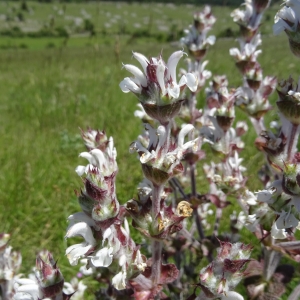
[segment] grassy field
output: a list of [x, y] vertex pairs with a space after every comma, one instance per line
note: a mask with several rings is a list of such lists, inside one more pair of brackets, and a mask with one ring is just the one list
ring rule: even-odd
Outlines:
[[[67, 245], [64, 239], [67, 216], [80, 210], [73, 190], [81, 188], [82, 183], [74, 171], [77, 165], [86, 162], [77, 155], [85, 149], [81, 141], [79, 127], [84, 129], [88, 127], [103, 129], [114, 138], [118, 153], [119, 174], [117, 178], [117, 195], [120, 202], [124, 203], [136, 194], [136, 187], [142, 176], [138, 161], [128, 150], [130, 143], [135, 140], [142, 128], [140, 121], [132, 116], [138, 102], [134, 97], [123, 94], [117, 85], [127, 74], [122, 68], [122, 62], [131, 63], [131, 50], [143, 53], [147, 56], [156, 56], [163, 50], [164, 57], [181, 48], [177, 43], [159, 43], [152, 37], [134, 38], [134, 21], [156, 32], [160, 29], [154, 26], [159, 20], [163, 20], [170, 28], [174, 22], [180, 31], [192, 22], [192, 14], [197, 8], [190, 6], [179, 7], [167, 5], [156, 5], [120, 4], [116, 7], [109, 3], [82, 5], [68, 4], [63, 8], [61, 4], [57, 4], [55, 9], [50, 5], [28, 2], [33, 12], [26, 12], [23, 27], [33, 23], [36, 30], [49, 20], [49, 14], [64, 8], [65, 15], [80, 16], [82, 9], [93, 17], [97, 34], [93, 37], [75, 34], [68, 39], [58, 38], [0, 37], [0, 112], [0, 143], [2, 147], [0, 154], [1, 168], [0, 179], [0, 208], [1, 232], [8, 232], [12, 234], [11, 244], [14, 249], [21, 251], [23, 258], [23, 272], [27, 273], [34, 264], [35, 254], [42, 249], [47, 249], [53, 253], [66, 277], [77, 274], [75, 268], [71, 267], [64, 255]], [[299, 63], [289, 52], [286, 36], [272, 37], [271, 32], [271, 24], [276, 8], [272, 8], [268, 13], [263, 30], [265, 34], [263, 38], [263, 53], [259, 59], [265, 71], [265, 75], [275, 75], [280, 79], [287, 78], [291, 73], [296, 78], [300, 71]], [[237, 44], [233, 38], [220, 38], [210, 50], [207, 57], [210, 62], [207, 68], [215, 74], [227, 74], [232, 88], [241, 84], [241, 79], [229, 54], [229, 49]], [[256, 166], [263, 164], [263, 158], [252, 145], [256, 134], [251, 129], [245, 140], [247, 146], [242, 155], [248, 168], [249, 184], [250, 189], [257, 190], [261, 188], [256, 175]], [[213, 33], [218, 34], [227, 27], [237, 30], [229, 16], [231, 9], [217, 7], [212, 10], [219, 18]], [[118, 22], [111, 22], [116, 19], [125, 21], [123, 17], [126, 13], [131, 16], [128, 20], [128, 32], [122, 36], [118, 34]], [[8, 9], [20, 4], [0, 1], [0, 14], [6, 14]], [[207, 184], [203, 174], [199, 172], [199, 192], [205, 193]], [[54, 21], [60, 26], [67, 26], [67, 20], [57, 13]], [[251, 234], [243, 230], [243, 242], [250, 242]], [[0, 21], [0, 28], [7, 26], [14, 26], [18, 21], [13, 20], [7, 25], [4, 21]], [[268, 114], [268, 121], [277, 118], [275, 111]], [[238, 119], [245, 119], [245, 115], [240, 112]], [[276, 95], [272, 95], [272, 103], [276, 100]], [[106, 26], [108, 22], [115, 25]]]

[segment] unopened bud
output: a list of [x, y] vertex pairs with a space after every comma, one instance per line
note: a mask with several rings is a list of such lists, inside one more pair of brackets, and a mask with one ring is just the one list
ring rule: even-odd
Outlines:
[[63, 286], [64, 282], [64, 279], [59, 269], [54, 261], [52, 256], [51, 253], [47, 253], [47, 255], [45, 259], [45, 261], [40, 257], [42, 256], [38, 256], [36, 261], [36, 265], [38, 272], [37, 280], [38, 278], [39, 287], [45, 298], [52, 298], [62, 293]]

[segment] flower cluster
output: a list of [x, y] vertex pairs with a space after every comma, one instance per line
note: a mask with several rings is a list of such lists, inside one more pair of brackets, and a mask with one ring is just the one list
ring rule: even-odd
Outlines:
[[212, 15], [210, 6], [205, 6], [203, 11], [194, 14], [194, 24], [190, 25], [189, 29], [185, 30], [186, 36], [181, 39], [181, 43], [187, 47], [191, 55], [198, 61], [199, 61], [204, 57], [206, 53], [208, 48], [212, 45], [214, 45], [216, 39], [215, 36], [211, 36], [207, 37], [207, 33], [212, 27], [216, 20], [216, 18]]
[[275, 77], [268, 77], [263, 78], [263, 71], [257, 60], [257, 58], [261, 51], [256, 49], [261, 45], [261, 36], [259, 32], [259, 27], [264, 10], [269, 6], [270, 2], [269, 0], [246, 0], [244, 4], [245, 10], [237, 9], [232, 14], [233, 19], [240, 27], [241, 36], [239, 39], [240, 48], [230, 48], [230, 55], [234, 57], [236, 61], [236, 65], [244, 78], [243, 86], [236, 90], [236, 104], [249, 115], [250, 119], [258, 135], [264, 129], [263, 116], [271, 107], [269, 103], [268, 98], [275, 89], [277, 82]]
[[73, 245], [66, 249], [66, 253], [71, 265], [76, 265], [81, 257], [87, 257], [87, 268], [93, 267], [97, 268], [102, 267], [110, 267], [112, 271], [115, 275], [112, 279], [112, 283], [117, 290], [125, 289], [128, 278], [134, 277], [144, 270], [146, 266], [145, 259], [131, 238], [127, 222], [124, 218], [125, 210], [120, 205], [116, 197], [115, 178], [118, 170], [116, 160], [116, 150], [114, 147], [112, 138], [108, 139], [103, 131], [88, 130], [83, 136], [87, 146], [90, 151], [81, 153], [80, 156], [87, 159], [89, 163], [87, 166], [77, 166], [76, 171], [79, 176], [82, 176], [85, 184], [84, 188], [78, 196], [79, 203], [83, 211], [70, 216], [68, 219], [70, 223], [67, 231], [66, 238], [70, 238], [76, 236], [81, 236], [84, 240], [82, 243]]
[[233, 156], [235, 150], [239, 150], [245, 147], [239, 136], [245, 132], [247, 125], [243, 122], [238, 123], [235, 130], [232, 126], [235, 116], [235, 94], [233, 90], [229, 92], [226, 86], [227, 82], [223, 80], [221, 85], [211, 83], [211, 87], [206, 89], [207, 99], [206, 97], [207, 107], [206, 113], [203, 117], [203, 125], [200, 131], [200, 135], [203, 137], [204, 141], [209, 143], [214, 151], [219, 154], [222, 158]]
[[269, 0], [246, 0], [242, 5], [244, 9], [239, 8], [234, 10], [231, 14], [231, 16], [236, 23], [240, 26], [240, 32], [243, 37], [247, 42], [253, 38], [257, 32], [258, 28], [259, 28], [263, 13], [265, 9], [267, 9], [271, 1]]
[[197, 149], [197, 139], [185, 143], [184, 140], [186, 135], [195, 128], [190, 124], [184, 126], [178, 134], [178, 138], [177, 145], [169, 139], [167, 129], [163, 126], [159, 126], [156, 131], [148, 124], [145, 125], [146, 131], [145, 136], [140, 138], [140, 141], [133, 142], [129, 150], [138, 152], [145, 177], [153, 183], [153, 184], [158, 186], [167, 182], [173, 176], [183, 171], [183, 167], [181, 161], [186, 153], [192, 148]]
[[141, 65], [143, 69], [143, 72], [134, 65], [127, 64], [123, 65], [125, 69], [132, 73], [133, 77], [127, 77], [120, 83], [120, 87], [124, 93], [132, 92], [137, 96], [144, 109], [149, 116], [157, 120], [162, 124], [167, 124], [173, 117], [177, 115], [181, 107], [183, 100], [183, 91], [185, 87], [187, 87], [194, 92], [197, 88], [197, 77], [191, 73], [187, 73], [180, 78], [179, 83], [177, 83], [176, 68], [180, 58], [184, 55], [184, 51], [176, 51], [171, 55], [165, 64], [161, 55], [157, 58], [153, 57], [148, 60], [145, 56], [139, 53], [133, 52], [133, 56]]

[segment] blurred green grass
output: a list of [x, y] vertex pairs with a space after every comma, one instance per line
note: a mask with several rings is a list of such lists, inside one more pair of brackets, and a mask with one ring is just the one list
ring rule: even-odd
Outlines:
[[[105, 129], [109, 137], [113, 135], [118, 154], [119, 174], [117, 178], [117, 195], [120, 202], [124, 203], [136, 194], [136, 187], [142, 176], [138, 161], [134, 155], [129, 154], [128, 147], [141, 131], [141, 122], [132, 115], [138, 101], [131, 95], [124, 95], [117, 85], [128, 74], [122, 68], [122, 63], [135, 63], [131, 58], [131, 50], [143, 53], [147, 56], [157, 56], [163, 48], [163, 55], [165, 59], [174, 51], [181, 48], [178, 44], [158, 43], [153, 39], [142, 38], [133, 40], [130, 35], [119, 36], [112, 30], [110, 35], [97, 35], [93, 37], [71, 37], [65, 45], [63, 38], [18, 38], [0, 37], [0, 45], [12, 45], [0, 51], [0, 143], [2, 147], [0, 154], [1, 167], [0, 180], [0, 209], [1, 231], [12, 233], [11, 244], [14, 249], [21, 251], [23, 258], [22, 271], [26, 273], [34, 266], [35, 254], [42, 249], [48, 249], [59, 261], [59, 265], [67, 278], [76, 273], [63, 254], [67, 246], [64, 236], [67, 225], [66, 218], [80, 209], [73, 191], [83, 185], [73, 169], [79, 164], [85, 164], [84, 160], [78, 158], [78, 154], [85, 150], [81, 141], [78, 127], [84, 129], [88, 127]], [[258, 58], [266, 75], [274, 75], [281, 79], [287, 78], [291, 73], [295, 78], [300, 72], [298, 61], [290, 53], [286, 37], [282, 35], [278, 37], [271, 36], [271, 21], [266, 19], [262, 46], [263, 54]], [[229, 48], [239, 46], [233, 38], [217, 39], [217, 44], [210, 49], [206, 58], [210, 61], [207, 68], [215, 74], [227, 74], [229, 81], [229, 86], [233, 88], [238, 87], [242, 82], [233, 60], [229, 55]], [[262, 189], [257, 177], [257, 167], [263, 164], [263, 156], [252, 146], [256, 135], [251, 128], [244, 139], [246, 146], [241, 155], [248, 170], [248, 185], [251, 190]], [[183, 29], [192, 21], [192, 13], [196, 7], [185, 6], [186, 11], [181, 7], [171, 8], [164, 4], [158, 8], [172, 20], [181, 20]], [[237, 31], [229, 16], [230, 8], [213, 7], [213, 12], [219, 17], [213, 33], [218, 34], [227, 26]], [[40, 23], [47, 18], [51, 5], [34, 3], [36, 13], [33, 17]], [[199, 167], [198, 183], [199, 193], [205, 193], [207, 188], [206, 180]], [[228, 231], [227, 216], [234, 209], [239, 209], [236, 205], [228, 206], [220, 227]], [[244, 229], [241, 234], [243, 243], [253, 243], [253, 235]], [[141, 17], [141, 5], [133, 4], [126, 8]], [[82, 6], [68, 3], [66, 10], [74, 15]], [[97, 13], [114, 10], [113, 4], [105, 3]], [[267, 116], [268, 121], [278, 117], [272, 110]], [[83, 8], [89, 13], [96, 13], [93, 8], [88, 5]], [[238, 112], [237, 120], [246, 119], [244, 113]], [[272, 8], [266, 15], [274, 15], [276, 9]], [[29, 49], [21, 49], [17, 46], [23, 43]], [[273, 95], [270, 100], [274, 104], [277, 95]], [[153, 20], [162, 16], [152, 13]], [[100, 28], [103, 20], [99, 20], [96, 27]], [[199, 98], [199, 108], [204, 100]]]

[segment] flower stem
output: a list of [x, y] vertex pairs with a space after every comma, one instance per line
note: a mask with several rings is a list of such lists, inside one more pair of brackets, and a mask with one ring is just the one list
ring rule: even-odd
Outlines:
[[152, 217], [155, 224], [153, 225], [157, 226], [157, 217], [160, 211], [161, 207], [161, 193], [163, 189], [163, 185], [158, 186], [153, 184], [152, 197]]
[[262, 118], [256, 118], [250, 117], [250, 120], [256, 132], [257, 136], [259, 136], [261, 132], [265, 130], [264, 121], [265, 120], [261, 117]]
[[298, 140], [297, 132], [298, 130], [298, 125], [292, 124], [292, 129], [289, 137], [288, 138], [288, 142], [287, 157], [287, 161], [290, 161], [294, 153], [293, 153]]
[[157, 286], [158, 285], [160, 280], [161, 271], [162, 255], [161, 257], [162, 249], [162, 242], [155, 240], [153, 240], [152, 243], [152, 262], [151, 277], [153, 284], [153, 286]]
[[190, 169], [191, 185], [191, 189], [192, 197], [195, 198], [197, 197], [196, 185], [195, 170], [195, 164], [193, 163], [191, 164], [190, 165]]
[[[161, 270], [161, 263], [162, 259], [161, 255], [162, 251], [162, 242], [153, 239], [152, 244], [152, 266], [151, 277], [153, 284], [153, 286], [155, 286], [159, 283]], [[152, 214], [154, 229], [155, 231], [158, 227], [158, 224], [157, 217], [160, 211], [161, 207], [161, 193], [163, 189], [163, 185], [158, 186], [154, 185], [153, 184], [152, 199]]]
[[265, 246], [264, 251], [264, 264], [263, 275], [265, 280], [268, 281], [269, 281], [275, 272], [276, 269], [280, 261], [282, 256], [281, 253], [271, 249], [267, 249]]
[[196, 98], [196, 93], [193, 93], [192, 91], [189, 101], [189, 107], [191, 119], [190, 123], [193, 125], [195, 125], [195, 112], [197, 99]]
[[[196, 199], [197, 197], [196, 183], [195, 174], [195, 164], [190, 164], [190, 168], [191, 184], [191, 198], [194, 199], [192, 198]], [[196, 208], [195, 210], [194, 208], [193, 212], [196, 223], [198, 233], [201, 240], [202, 240], [206, 237], [205, 236], [202, 226], [200, 217]]]

